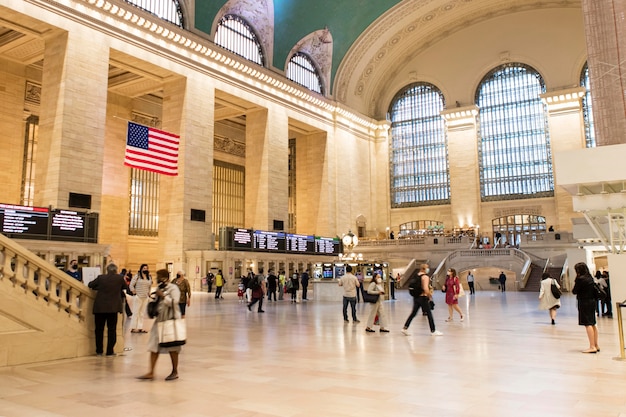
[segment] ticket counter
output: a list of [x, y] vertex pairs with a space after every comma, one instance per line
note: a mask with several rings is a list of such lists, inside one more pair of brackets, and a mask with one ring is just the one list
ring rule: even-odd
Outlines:
[[375, 271], [379, 271], [382, 276], [385, 293], [384, 300], [390, 299], [389, 292], [390, 278], [388, 264], [385, 262], [368, 262], [362, 261], [354, 262], [341, 262], [317, 264], [313, 265], [313, 271], [314, 279], [312, 282], [314, 286], [313, 295], [313, 299], [319, 301], [341, 301], [343, 297], [344, 292], [342, 287], [338, 285], [338, 279], [345, 274], [345, 269], [347, 265], [351, 265], [353, 269], [353, 273], [361, 282], [365, 290], [369, 285]]

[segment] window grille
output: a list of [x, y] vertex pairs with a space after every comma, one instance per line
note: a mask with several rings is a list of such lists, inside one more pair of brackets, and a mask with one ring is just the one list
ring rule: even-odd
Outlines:
[[582, 100], [582, 107], [585, 131], [586, 145], [587, 148], [591, 148], [596, 147], [596, 140], [594, 128], [594, 121], [592, 109], [591, 90], [590, 91], [589, 73], [588, 64], [585, 62], [581, 75], [580, 85], [586, 89], [586, 92]]
[[26, 120], [22, 169], [21, 204], [25, 206], [33, 206], [34, 202], [36, 162], [35, 158], [37, 150], [39, 122], [39, 116], [30, 115]]
[[213, 202], [212, 215], [213, 219], [212, 230], [215, 236], [219, 236], [219, 230], [223, 227], [244, 227], [245, 205], [245, 168], [241, 166], [215, 160], [213, 168]]
[[184, 16], [180, 4], [178, 0], [126, 0], [126, 2], [151, 13], [164, 20], [174, 24], [182, 28], [184, 27]]
[[307, 88], [312, 91], [323, 94], [321, 78], [318, 71], [311, 58], [300, 52], [298, 52], [292, 56], [287, 66], [287, 78]]
[[548, 197], [554, 195], [554, 184], [546, 107], [538, 96], [545, 91], [545, 86], [542, 78], [535, 70], [522, 64], [507, 64], [492, 70], [480, 83], [476, 96], [476, 102], [479, 107], [479, 166], [482, 201], [490, 201], [529, 198]]
[[494, 238], [500, 236], [498, 246], [503, 246], [507, 244], [514, 246], [519, 246], [523, 235], [528, 235], [533, 236], [545, 234], [547, 230], [545, 216], [522, 214], [515, 214], [492, 219], [492, 227]]
[[264, 58], [261, 46], [257, 36], [256, 36], [251, 28], [243, 19], [238, 16], [232, 15], [226, 15], [220, 21], [217, 28], [215, 36], [215, 43], [220, 46], [232, 52], [260, 65], [264, 66]]
[[131, 168], [129, 232], [129, 235], [142, 236], [158, 236], [159, 206], [159, 193], [160, 187], [159, 174], [149, 171]]
[[449, 204], [450, 196], [449, 168], [447, 150], [447, 138], [444, 121], [440, 114], [445, 107], [444, 97], [440, 90], [428, 83], [417, 83], [409, 86], [395, 96], [390, 107], [391, 129], [390, 154], [390, 185], [391, 207], [395, 208], [428, 205]]

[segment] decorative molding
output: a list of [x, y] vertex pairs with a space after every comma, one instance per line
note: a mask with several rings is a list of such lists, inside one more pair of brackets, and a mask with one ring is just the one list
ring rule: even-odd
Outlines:
[[161, 121], [158, 117], [143, 113], [132, 111], [131, 114], [131, 121], [145, 126], [156, 128], [161, 128]]
[[522, 207], [495, 208], [493, 211], [493, 219], [507, 216], [520, 215], [533, 215], [542, 216], [542, 206], [524, 206]]
[[36, 83], [28, 81], [26, 81], [24, 99], [28, 103], [38, 105], [40, 105], [41, 101], [41, 92], [42, 88], [41, 84]]
[[460, 107], [449, 110], [445, 110], [441, 112], [442, 117], [445, 119], [448, 130], [451, 131], [463, 130], [475, 128], [477, 122], [476, 118], [479, 112], [478, 106], [473, 105], [472, 106]]
[[547, 93], [540, 94], [541, 99], [546, 105], [549, 113], [553, 115], [580, 111], [582, 106], [581, 99], [586, 95], [586, 89], [582, 86], [573, 88], [556, 91], [547, 92]]
[[240, 157], [245, 157], [245, 144], [241, 142], [233, 140], [227, 137], [215, 135], [214, 138], [214, 150], [219, 151]]

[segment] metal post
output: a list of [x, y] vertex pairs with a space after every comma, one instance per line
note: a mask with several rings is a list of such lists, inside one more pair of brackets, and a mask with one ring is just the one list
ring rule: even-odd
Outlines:
[[620, 357], [615, 357], [614, 360], [624, 360], [626, 359], [624, 343], [624, 334], [622, 318], [622, 312], [621, 308], [626, 306], [626, 302], [616, 302], [615, 306], [617, 311], [617, 318], [618, 330], [620, 346]]

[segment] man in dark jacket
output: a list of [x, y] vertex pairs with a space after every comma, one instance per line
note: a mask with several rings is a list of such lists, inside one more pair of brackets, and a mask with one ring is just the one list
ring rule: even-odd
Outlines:
[[116, 331], [118, 316], [123, 310], [123, 303], [120, 295], [126, 284], [124, 278], [117, 273], [118, 267], [114, 264], [109, 264], [106, 269], [107, 275], [100, 275], [88, 284], [89, 288], [97, 291], [94, 303], [93, 312], [95, 319], [95, 330], [96, 352], [98, 356], [102, 356], [103, 350], [104, 327], [107, 326], [107, 345], [106, 356], [115, 356], [114, 347], [116, 343]]

